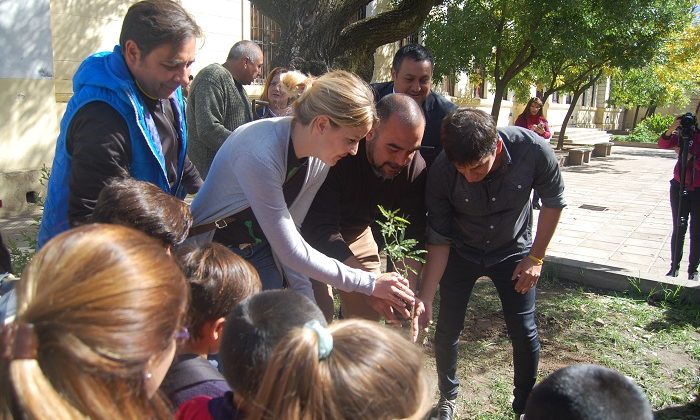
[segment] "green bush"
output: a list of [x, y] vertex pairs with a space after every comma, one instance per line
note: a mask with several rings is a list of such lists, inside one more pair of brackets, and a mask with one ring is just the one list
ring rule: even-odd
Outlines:
[[637, 125], [627, 137], [625, 141], [648, 143], [656, 143], [659, 137], [668, 127], [673, 122], [674, 116], [664, 116], [655, 114], [641, 121]]
[[638, 123], [644, 126], [653, 133], [657, 133], [657, 136], [660, 136], [668, 127], [673, 121], [675, 117], [671, 115], [665, 116], [655, 114]]
[[653, 143], [657, 141], [659, 137], [659, 134], [656, 134], [640, 123], [638, 126], [633, 129], [631, 133], [627, 136], [626, 141], [633, 142], [649, 143]]

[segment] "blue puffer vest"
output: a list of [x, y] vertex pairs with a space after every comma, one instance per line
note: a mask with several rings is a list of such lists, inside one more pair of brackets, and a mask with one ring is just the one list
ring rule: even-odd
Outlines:
[[44, 212], [38, 238], [38, 249], [51, 238], [69, 228], [68, 213], [68, 201], [70, 170], [72, 158], [66, 149], [66, 136], [72, 119], [80, 108], [92, 101], [104, 101], [121, 114], [128, 125], [132, 157], [129, 168], [130, 175], [134, 178], [153, 183], [165, 191], [181, 198], [185, 196], [185, 189], [181, 187], [186, 148], [186, 128], [184, 116], [184, 105], [180, 87], [170, 98], [180, 140], [177, 170], [177, 179], [173, 186], [169, 186], [160, 140], [155, 124], [142, 99], [122, 55], [120, 46], [116, 46], [112, 52], [102, 52], [91, 56], [84, 60], [73, 78], [73, 86], [74, 94], [70, 100], [62, 120], [49, 180]]

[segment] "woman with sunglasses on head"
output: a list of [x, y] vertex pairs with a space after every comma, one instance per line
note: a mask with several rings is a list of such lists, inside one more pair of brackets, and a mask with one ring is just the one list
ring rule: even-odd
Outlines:
[[[514, 125], [522, 127], [532, 131], [536, 133], [548, 141], [552, 135], [549, 128], [548, 122], [543, 115], [543, 103], [541, 99], [537, 97], [531, 97], [524, 110], [517, 118]], [[536, 191], [533, 191], [532, 204], [532, 208], [539, 210], [541, 206], [540, 202], [540, 198]]]

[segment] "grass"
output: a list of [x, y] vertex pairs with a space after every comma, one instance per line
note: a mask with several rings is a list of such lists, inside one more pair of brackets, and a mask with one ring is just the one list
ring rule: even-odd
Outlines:
[[[649, 303], [649, 296], [636, 293], [625, 294], [584, 288], [577, 285], [544, 277], [540, 282], [538, 290], [537, 317], [542, 347], [539, 372], [540, 379], [557, 369], [575, 363], [593, 363], [613, 368], [632, 378], [645, 392], [655, 411], [657, 419], [700, 419], [698, 396], [700, 389], [700, 307], [675, 298]], [[457, 403], [459, 418], [490, 420], [513, 419], [510, 407], [512, 387], [512, 352], [501, 312], [501, 306], [494, 287], [488, 279], [477, 282], [470, 300], [460, 344], [458, 374], [462, 383]], [[428, 369], [434, 375], [435, 369], [431, 349], [426, 346]], [[439, 301], [434, 309], [436, 315]]]

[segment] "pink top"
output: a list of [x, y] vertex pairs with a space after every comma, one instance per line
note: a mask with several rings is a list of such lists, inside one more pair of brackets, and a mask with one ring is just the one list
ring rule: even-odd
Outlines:
[[[700, 187], [700, 160], [695, 157], [700, 155], [700, 132], [696, 132], [690, 144], [688, 152], [688, 157], [689, 161], [687, 166], [685, 183], [688, 190], [693, 190]], [[658, 147], [662, 149], [671, 149], [679, 146], [679, 136], [675, 133], [667, 139], [661, 136], [658, 141]], [[674, 168], [674, 180], [680, 183], [680, 173], [679, 162], [677, 162]]]
[[541, 136], [546, 139], [550, 139], [552, 134], [549, 129], [548, 122], [546, 119], [538, 115], [530, 115], [526, 118], [521, 115], [515, 120], [515, 125], [534, 131], [532, 127], [542, 122], [544, 132]]

